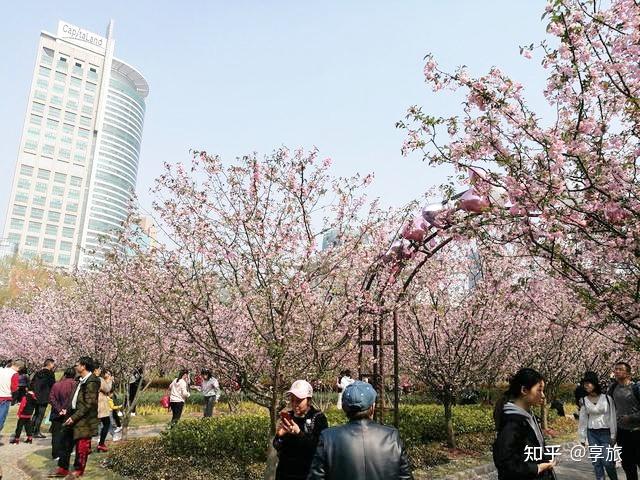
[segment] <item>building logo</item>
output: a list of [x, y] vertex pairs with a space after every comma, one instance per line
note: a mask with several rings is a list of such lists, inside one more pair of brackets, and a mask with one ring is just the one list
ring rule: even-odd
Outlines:
[[60, 21], [58, 25], [58, 29], [57, 36], [60, 38], [69, 39], [78, 42], [82, 42], [82, 44], [88, 44], [101, 50], [104, 50], [106, 46], [106, 39], [103, 37], [94, 33], [87, 31], [69, 23]]

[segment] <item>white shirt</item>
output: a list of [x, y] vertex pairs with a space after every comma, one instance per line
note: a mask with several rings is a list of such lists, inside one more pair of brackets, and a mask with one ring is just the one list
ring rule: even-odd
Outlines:
[[589, 397], [584, 397], [581, 401], [581, 405], [579, 417], [579, 426], [578, 430], [580, 442], [587, 443], [587, 429], [610, 429], [611, 438], [616, 438], [617, 432], [616, 411], [613, 399], [605, 394], [601, 394], [598, 398], [597, 403], [594, 404]]
[[88, 372], [84, 377], [80, 378], [72, 399], [71, 408], [75, 411], [76, 407], [77, 400], [81, 386], [81, 385], [85, 383], [91, 374], [91, 372]]
[[190, 395], [187, 385], [186, 381], [181, 378], [181, 379], [173, 381], [170, 385], [170, 402], [184, 402]]
[[338, 384], [339, 390], [337, 402], [337, 407], [338, 409], [342, 409], [342, 395], [346, 387], [352, 384], [355, 380], [350, 377], [346, 376], [343, 376], [340, 380]]

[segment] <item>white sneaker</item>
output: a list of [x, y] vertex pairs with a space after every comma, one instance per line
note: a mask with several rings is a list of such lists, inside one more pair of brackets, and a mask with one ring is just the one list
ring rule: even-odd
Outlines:
[[122, 427], [117, 427], [114, 429], [114, 433], [118, 433], [122, 431]]
[[130, 416], [134, 417], [135, 415], [136, 417], [136, 413], [135, 412], [131, 412]]

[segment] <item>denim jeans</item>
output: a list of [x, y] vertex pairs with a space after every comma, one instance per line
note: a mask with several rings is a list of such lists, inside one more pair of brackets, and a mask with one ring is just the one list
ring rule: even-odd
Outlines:
[[211, 417], [213, 414], [214, 409], [216, 401], [216, 397], [217, 396], [214, 395], [210, 396], [206, 396], [204, 399], [204, 417]]
[[1, 432], [4, 426], [9, 410], [10, 404], [11, 406], [11, 401], [9, 400], [2, 400], [4, 401], [0, 401], [0, 432]]
[[596, 480], [605, 480], [605, 470], [611, 480], [618, 480], [615, 463], [614, 461], [607, 461], [607, 452], [610, 446], [611, 433], [609, 429], [587, 429], [587, 436], [589, 447], [602, 447], [602, 455], [592, 461], [593, 467], [595, 472]]

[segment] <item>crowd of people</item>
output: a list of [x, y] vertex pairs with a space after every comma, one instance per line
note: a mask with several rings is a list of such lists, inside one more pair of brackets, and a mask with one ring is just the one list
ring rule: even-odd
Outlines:
[[[336, 383], [339, 394], [339, 405], [349, 421], [345, 424], [330, 429], [325, 414], [313, 404], [313, 386], [305, 380], [296, 380], [288, 391], [289, 407], [280, 412], [273, 444], [279, 458], [276, 473], [276, 480], [404, 480], [413, 478], [404, 446], [396, 429], [373, 422], [377, 393], [370, 383], [352, 379], [349, 370], [341, 371]], [[50, 423], [52, 454], [59, 464], [49, 477], [75, 478], [83, 475], [91, 448], [91, 437], [99, 435], [97, 451], [107, 451], [106, 441], [108, 433], [121, 428], [118, 412], [123, 406], [116, 404], [113, 375], [88, 357], [81, 357], [73, 367], [65, 370], [61, 379], [55, 382], [55, 360], [47, 359], [42, 368], [31, 377], [26, 374], [24, 362], [16, 359], [0, 370], [0, 433], [3, 427], [11, 404], [18, 403], [16, 431], [10, 443], [18, 444], [24, 429], [28, 443], [34, 438], [46, 438], [40, 431], [47, 408], [51, 404]], [[547, 444], [534, 408], [545, 403], [545, 380], [541, 374], [531, 368], [523, 368], [512, 377], [508, 389], [495, 405], [494, 416], [497, 434], [493, 447], [493, 458], [500, 480], [554, 479], [557, 460]], [[606, 387], [596, 373], [586, 371], [576, 391], [578, 437], [583, 446], [604, 451], [616, 445], [620, 451], [621, 464], [628, 480], [637, 480], [640, 466], [640, 384], [632, 381], [630, 364], [619, 361], [614, 367], [612, 383]], [[210, 370], [203, 370], [192, 383], [189, 370], [181, 370], [166, 390], [167, 404], [172, 413], [171, 425], [179, 421], [191, 389], [197, 389], [204, 396], [203, 417], [211, 417], [221, 393], [219, 383]], [[615, 460], [606, 455], [591, 455], [596, 480], [618, 480]], [[142, 369], [136, 369], [129, 382], [129, 393], [135, 395], [142, 381]], [[75, 462], [70, 466], [70, 457], [75, 448]], [[536, 450], [542, 453], [538, 456], [530, 454]]]

